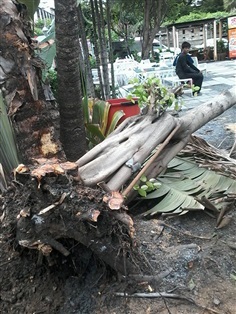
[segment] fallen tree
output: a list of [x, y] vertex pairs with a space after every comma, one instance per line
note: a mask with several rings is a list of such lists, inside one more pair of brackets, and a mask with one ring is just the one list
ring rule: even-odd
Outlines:
[[[16, 168], [17, 182], [22, 182], [22, 177], [28, 177], [27, 186], [29, 193], [26, 200], [22, 200], [24, 207], [18, 217], [17, 230], [17, 239], [22, 246], [38, 249], [43, 255], [48, 256], [53, 248], [59, 251], [64, 255], [68, 255], [69, 251], [61, 245], [58, 239], [65, 238], [72, 238], [89, 248], [107, 264], [124, 275], [129, 274], [136, 274], [141, 272], [137, 248], [135, 244], [135, 233], [133, 221], [127, 212], [128, 208], [124, 204], [124, 199], [128, 205], [127, 199], [133, 198], [134, 191], [132, 187], [143, 174], [155, 177], [165, 168], [170, 160], [182, 149], [186, 146], [192, 133], [212, 118], [211, 114], [215, 117], [234, 104], [236, 95], [234, 90], [231, 90], [190, 112], [183, 117], [178, 119], [165, 112], [158, 118], [156, 111], [152, 110], [146, 115], [136, 116], [124, 121], [113, 134], [85, 155], [75, 163], [58, 163], [58, 161], [38, 160], [39, 165], [27, 169], [23, 168]], [[155, 148], [158, 148], [149, 161], [143, 166], [141, 166]], [[59, 185], [61, 193], [56, 192], [55, 185]], [[29, 202], [29, 198], [35, 204], [33, 209]], [[85, 187], [89, 185], [93, 187]]]
[[[85, 185], [93, 186], [97, 184], [101, 181], [106, 181], [108, 187], [112, 190], [120, 190], [132, 175], [136, 165], [141, 165], [155, 148], [161, 150], [159, 156], [153, 161], [151, 166], [145, 172], [146, 175], [155, 177], [166, 167], [168, 163], [187, 143], [191, 134], [208, 122], [218, 116], [231, 107], [236, 103], [236, 91], [234, 87], [231, 90], [227, 91], [206, 103], [194, 109], [181, 118], [177, 118], [167, 113], [165, 113], [158, 119], [155, 111], [150, 111], [148, 115], [128, 119], [113, 133], [100, 144], [86, 154], [77, 161], [79, 168], [79, 176]], [[176, 130], [165, 144], [165, 148], [161, 145], [176, 127]]]
[[[16, 238], [21, 246], [37, 250], [50, 261], [50, 253], [54, 249], [66, 256], [71, 252], [60, 242], [64, 238], [72, 238], [89, 248], [107, 264], [122, 274], [137, 274], [143, 270], [140, 263], [135, 238], [133, 221], [127, 212], [128, 200], [133, 197], [133, 186], [143, 173], [154, 178], [164, 169], [168, 163], [187, 143], [191, 134], [203, 125], [235, 104], [236, 100], [236, 90], [228, 91], [179, 119], [163, 111], [158, 106], [159, 99], [152, 93], [147, 114], [133, 117], [124, 121], [107, 139], [83, 156], [75, 163], [67, 163], [59, 140], [58, 129], [58, 108], [54, 101], [46, 101], [42, 83], [40, 79], [40, 72], [43, 66], [41, 61], [34, 56], [33, 50], [36, 48], [29, 35], [15, 4], [11, 1], [4, 1], [5, 6], [0, 5], [2, 31], [0, 33], [0, 40], [2, 53], [0, 79], [6, 102], [7, 110], [12, 122], [23, 161], [26, 165], [20, 165], [15, 169], [14, 176], [8, 187], [3, 185], [1, 203], [2, 207], [1, 220], [16, 224]], [[11, 226], [4, 223], [5, 228]], [[154, 150], [154, 155], [148, 160]], [[14, 52], [9, 54], [9, 49]]]

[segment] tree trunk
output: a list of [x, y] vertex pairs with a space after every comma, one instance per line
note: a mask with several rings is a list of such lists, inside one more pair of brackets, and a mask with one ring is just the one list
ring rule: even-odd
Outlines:
[[30, 25], [22, 11], [18, 11], [19, 6], [16, 6], [15, 2], [7, 0], [2, 0], [0, 4], [0, 49], [1, 53], [0, 60], [1, 65], [0, 70], [0, 86], [6, 101], [8, 115], [11, 119], [15, 134], [21, 161], [27, 163], [32, 161], [32, 158], [47, 157], [56, 157], [63, 158], [64, 156], [59, 140], [59, 129], [54, 127], [58, 125], [59, 117], [57, 108], [54, 102], [46, 102], [40, 78], [41, 70], [44, 66], [34, 53], [35, 46], [31, 38], [31, 32]]
[[78, 17], [80, 30], [81, 44], [82, 44], [84, 67], [84, 74], [86, 85], [86, 92], [88, 97], [92, 97], [95, 98], [95, 92], [92, 74], [90, 63], [90, 59], [88, 47], [85, 30], [83, 17], [81, 5], [80, 3], [78, 6]]
[[87, 148], [86, 141], [86, 137], [83, 114], [82, 107], [82, 100], [81, 81], [80, 76], [82, 72], [79, 67], [79, 51], [80, 47], [79, 36], [79, 30], [77, 10], [77, 0], [59, 0], [55, 2], [55, 18], [56, 40], [57, 57], [58, 89], [58, 99], [60, 111], [60, 136], [62, 144], [68, 159], [74, 160], [85, 153]]
[[94, 0], [90, 0], [91, 9], [93, 25], [93, 36], [94, 50], [96, 61], [98, 74], [99, 80], [100, 94], [102, 99], [105, 99], [104, 88], [101, 71], [101, 66], [100, 68], [101, 63], [100, 56], [100, 51], [98, 41], [98, 33], [99, 23], [97, 26], [96, 19], [95, 5]]
[[106, 99], [110, 98], [110, 86], [109, 82], [108, 65], [107, 44], [106, 46], [105, 32], [104, 17], [102, 4], [101, 0], [95, 0], [94, 5], [95, 3], [96, 20], [98, 24], [98, 36], [100, 49], [100, 53], [102, 72], [102, 76], [104, 91], [104, 99]]
[[143, 33], [142, 54], [142, 59], [147, 59], [149, 58], [149, 54], [152, 49], [152, 44], [163, 20], [166, 12], [167, 10], [167, 5], [164, 0], [154, 1], [156, 0], [147, 0], [145, 1], [144, 12], [144, 18]]
[[154, 149], [166, 139], [177, 125], [179, 125], [179, 129], [167, 145], [162, 150], [157, 158], [146, 171], [144, 175], [155, 177], [165, 168], [171, 159], [175, 157], [178, 152], [185, 147], [189, 139], [190, 135], [205, 124], [231, 107], [236, 103], [236, 91], [234, 87], [231, 90], [227, 91], [208, 102], [191, 111], [181, 118], [177, 119], [166, 113], [159, 118], [153, 113], [146, 116], [138, 116], [130, 118], [130, 124], [128, 118], [107, 138], [101, 143], [95, 147], [77, 161], [79, 168], [79, 176], [86, 185], [94, 186], [103, 180], [111, 190], [116, 191], [121, 189], [127, 182], [131, 178], [133, 173], [138, 170]]
[[114, 60], [112, 48], [112, 43], [111, 26], [111, 15], [110, 0], [107, 0], [106, 3], [106, 9], [107, 25], [108, 33], [109, 51], [109, 59], [111, 67], [110, 69], [111, 77], [112, 95], [113, 98], [115, 98], [115, 83], [114, 66]]

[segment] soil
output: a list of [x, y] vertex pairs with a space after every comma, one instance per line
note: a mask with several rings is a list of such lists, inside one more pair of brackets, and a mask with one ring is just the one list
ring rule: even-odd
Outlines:
[[[228, 224], [218, 230], [216, 226], [216, 219], [209, 216], [204, 211], [188, 213], [182, 216], [146, 220], [141, 216], [142, 208], [130, 210], [130, 214], [134, 221], [135, 233], [135, 249], [140, 259], [140, 271], [144, 277], [125, 276], [118, 274], [103, 262], [89, 249], [80, 244], [73, 239], [58, 239], [71, 254], [66, 257], [57, 251], [53, 250], [50, 256], [52, 261], [45, 259], [39, 264], [39, 255], [37, 251], [20, 246], [16, 239], [16, 218], [19, 213], [22, 203], [21, 196], [12, 190], [5, 195], [0, 196], [0, 312], [12, 314], [32, 314], [47, 313], [70, 314], [74, 313], [83, 314], [152, 314], [157, 313], [170, 314], [198, 314], [209, 313], [236, 314], [236, 237], [235, 233], [236, 225], [236, 212], [234, 206], [228, 214]], [[228, 122], [227, 115], [232, 118], [229, 112], [211, 123], [217, 123], [223, 119]], [[83, 197], [83, 207], [87, 206], [90, 199]], [[211, 140], [212, 144], [216, 143], [219, 139], [215, 134]], [[209, 134], [205, 128], [198, 131], [203, 134]], [[230, 132], [230, 140], [235, 135]], [[225, 149], [230, 143], [225, 141]], [[231, 112], [236, 110], [232, 108]]]

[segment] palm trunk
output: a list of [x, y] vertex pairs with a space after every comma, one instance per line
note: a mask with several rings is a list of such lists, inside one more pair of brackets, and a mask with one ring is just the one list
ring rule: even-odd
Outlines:
[[58, 125], [59, 118], [57, 109], [54, 102], [46, 102], [41, 82], [40, 76], [43, 65], [35, 56], [33, 48], [34, 48], [31, 38], [31, 30], [28, 22], [18, 9], [14, 1], [5, 0], [1, 0], [0, 7], [0, 48], [1, 54], [0, 61], [1, 65], [0, 78], [0, 84], [6, 103], [8, 115], [10, 116], [15, 133], [17, 143], [20, 154], [20, 161], [26, 163], [32, 162], [32, 158], [45, 157], [64, 157], [59, 140], [59, 131], [53, 126]]
[[76, 160], [77, 156], [82, 156], [86, 151], [86, 137], [82, 107], [82, 101], [81, 84], [79, 62], [79, 51], [80, 47], [79, 36], [79, 28], [77, 11], [76, 6], [76, 0], [59, 0], [55, 2], [55, 16], [57, 57], [58, 87], [58, 99], [60, 110], [60, 136], [67, 158], [71, 160]]

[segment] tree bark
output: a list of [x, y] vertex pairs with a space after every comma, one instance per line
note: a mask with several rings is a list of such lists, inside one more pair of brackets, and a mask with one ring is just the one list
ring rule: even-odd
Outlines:
[[112, 94], [112, 98], [115, 98], [115, 82], [114, 65], [114, 58], [112, 48], [112, 42], [111, 25], [111, 13], [110, 0], [107, 0], [106, 3], [106, 12], [107, 24], [108, 34], [109, 52], [109, 58], [111, 69], [110, 67], [111, 78]]
[[100, 24], [98, 23], [96, 23], [95, 0], [90, 0], [91, 9], [93, 26], [93, 38], [94, 50], [96, 61], [97, 68], [99, 80], [99, 83], [101, 98], [105, 100], [104, 87], [101, 70], [100, 64], [101, 66], [100, 53], [100, 48], [98, 42], [98, 29]]
[[77, 0], [59, 0], [55, 2], [55, 19], [56, 41], [57, 57], [58, 89], [58, 98], [60, 113], [60, 138], [65, 152], [68, 159], [73, 161], [84, 154], [87, 148], [86, 137], [82, 107], [81, 74], [84, 73], [80, 70], [79, 63], [79, 52], [80, 48], [79, 35], [79, 28], [77, 10]]
[[82, 47], [83, 53], [82, 53], [84, 64], [84, 74], [85, 80], [87, 83], [86, 88], [87, 96], [90, 97], [95, 97], [95, 90], [93, 80], [90, 63], [90, 59], [87, 41], [86, 36], [82, 11], [81, 4], [79, 4], [77, 10], [78, 14], [78, 18], [80, 30], [80, 34]]
[[30, 24], [24, 14], [18, 10], [18, 6], [12, 1], [6, 0], [2, 0], [0, 4], [0, 49], [1, 53], [0, 60], [1, 65], [0, 70], [0, 86], [6, 101], [8, 115], [11, 119], [15, 134], [19, 152], [19, 158], [21, 162], [30, 163], [32, 158], [47, 157], [55, 157], [64, 158], [64, 156], [59, 139], [59, 131], [58, 127], [59, 117], [57, 108], [55, 102], [46, 102], [41, 79], [41, 70], [44, 65], [35, 55], [34, 50], [36, 47], [31, 38], [31, 31]]
[[108, 66], [107, 43], [106, 45], [105, 30], [104, 20], [103, 5], [101, 1], [102, 0], [94, 0], [95, 10], [96, 16], [96, 20], [98, 24], [97, 31], [98, 31], [98, 35], [100, 50], [100, 55], [102, 72], [102, 76], [104, 92], [104, 100], [110, 98], [110, 86], [109, 79]]
[[156, 1], [154, 0], [147, 0], [145, 1], [144, 12], [144, 18], [143, 33], [142, 54], [142, 59], [148, 59], [152, 46], [152, 44], [159, 30], [161, 24], [163, 20], [168, 9], [167, 3], [163, 0]]

